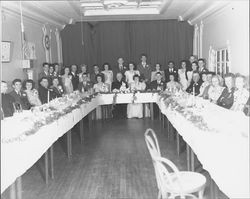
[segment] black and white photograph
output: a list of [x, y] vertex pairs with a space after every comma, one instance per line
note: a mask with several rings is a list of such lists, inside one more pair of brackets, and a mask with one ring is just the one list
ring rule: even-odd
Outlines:
[[14, 1], [0, 0], [1, 78], [1, 199], [250, 199], [250, 164], [249, 132], [250, 128], [249, 47], [249, 0], [55, 0], [20, 0]]

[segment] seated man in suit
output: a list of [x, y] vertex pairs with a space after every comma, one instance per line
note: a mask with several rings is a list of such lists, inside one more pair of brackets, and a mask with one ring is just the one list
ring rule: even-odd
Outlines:
[[14, 99], [11, 95], [7, 93], [7, 88], [8, 90], [7, 83], [5, 81], [1, 81], [1, 98], [2, 96], [1, 106], [3, 114], [2, 117], [8, 117], [13, 116], [14, 110], [14, 105], [13, 107]]
[[12, 86], [14, 90], [10, 92], [10, 94], [14, 99], [14, 106], [16, 110], [29, 110], [31, 107], [31, 105], [28, 100], [27, 94], [23, 91], [21, 90], [22, 86], [22, 83], [20, 79], [15, 79], [14, 81], [13, 79]]
[[178, 81], [178, 72], [176, 68], [175, 69], [175, 65], [173, 61], [169, 61], [168, 64], [168, 68], [164, 71], [165, 73], [165, 81], [168, 82], [170, 81], [169, 75], [172, 74], [174, 75], [175, 79], [175, 81]]
[[48, 101], [52, 100], [52, 99], [54, 95], [52, 92], [53, 92], [52, 88], [50, 91], [49, 87], [49, 83], [48, 78], [44, 77], [42, 77], [42, 80], [41, 78], [40, 83], [38, 91], [40, 100], [42, 103], [43, 104], [48, 103]]
[[165, 90], [166, 86], [166, 83], [162, 80], [162, 76], [161, 72], [157, 72], [156, 75], [156, 80], [152, 81], [150, 84], [150, 89], [152, 90], [156, 90], [161, 91]]
[[47, 77], [48, 79], [49, 75], [49, 63], [45, 63], [47, 62], [43, 63], [43, 71], [40, 73], [39, 74], [38, 80], [40, 81], [42, 77]]
[[[128, 87], [127, 83], [123, 80], [123, 76], [122, 73], [118, 72], [116, 76], [116, 81], [112, 82], [112, 84], [111, 88], [112, 92], [116, 92], [123, 91], [127, 88], [128, 88]], [[127, 106], [127, 104], [115, 104], [112, 112], [113, 116], [113, 118], [126, 118]]]
[[76, 65], [72, 65], [71, 68], [71, 73], [70, 74], [72, 77], [71, 82], [72, 80], [73, 89], [74, 91], [78, 89], [79, 79], [78, 75], [77, 74], [77, 66]]
[[138, 70], [140, 74], [140, 78], [147, 84], [149, 84], [151, 79], [151, 74], [152, 70], [151, 65], [147, 63], [147, 56], [144, 54], [142, 54], [141, 57], [141, 64], [140, 62], [137, 66], [137, 70]]
[[88, 75], [87, 73], [83, 73], [81, 78], [82, 80], [83, 81], [79, 83], [78, 90], [83, 93], [86, 92], [91, 92], [93, 90], [93, 86], [92, 84], [88, 79]]
[[189, 86], [186, 90], [186, 92], [190, 93], [191, 94], [196, 96], [200, 94], [200, 90], [201, 82], [199, 81], [200, 79], [199, 73], [195, 72], [194, 71], [192, 78], [191, 84]]

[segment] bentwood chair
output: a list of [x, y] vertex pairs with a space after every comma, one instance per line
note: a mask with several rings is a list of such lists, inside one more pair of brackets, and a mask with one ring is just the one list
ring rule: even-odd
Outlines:
[[153, 162], [154, 157], [161, 157], [161, 154], [157, 138], [155, 133], [151, 128], [147, 129], [144, 135], [145, 136], [145, 140], [146, 144], [151, 156], [153, 163], [153, 164], [155, 171], [156, 179], [159, 192], [158, 193], [158, 199], [162, 198], [161, 197], [160, 186], [160, 180], [156, 170], [155, 164], [154, 160]]
[[[159, 180], [159, 185], [161, 194], [163, 199], [174, 199], [178, 194], [181, 198], [185, 198], [185, 195], [195, 193], [199, 192], [198, 193], [198, 195], [199, 199], [202, 199], [205, 187], [206, 181], [206, 177], [201, 174], [195, 172], [181, 171], [180, 172], [174, 163], [167, 159], [162, 157], [155, 157], [154, 162], [155, 160], [155, 169], [157, 173]], [[170, 170], [167, 169], [170, 168]], [[169, 171], [172, 170], [171, 172]]]

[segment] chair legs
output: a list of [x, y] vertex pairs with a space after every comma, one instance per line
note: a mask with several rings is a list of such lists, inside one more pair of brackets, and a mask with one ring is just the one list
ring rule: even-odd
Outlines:
[[205, 188], [204, 188], [198, 192], [198, 197], [199, 199], [203, 199], [204, 191]]

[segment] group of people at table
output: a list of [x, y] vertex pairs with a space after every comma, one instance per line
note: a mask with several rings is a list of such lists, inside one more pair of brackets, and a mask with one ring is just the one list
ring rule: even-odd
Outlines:
[[[163, 70], [161, 64], [156, 63], [154, 69], [147, 61], [147, 55], [141, 54], [141, 61], [137, 66], [131, 62], [125, 65], [123, 58], [118, 58], [116, 66], [112, 70], [108, 63], [104, 63], [102, 71], [98, 65], [93, 65], [93, 72], [89, 74], [87, 65], [81, 64], [78, 71], [77, 65], [71, 65], [71, 67], [65, 67], [61, 70], [58, 64], [43, 63], [43, 70], [39, 75], [39, 82], [38, 90], [35, 89], [35, 84], [33, 80], [29, 79], [22, 82], [19, 78], [12, 81], [13, 90], [7, 94], [8, 87], [5, 81], [1, 81], [2, 110], [4, 117], [10, 117], [17, 111], [24, 110], [28, 110], [33, 106], [39, 106], [51, 100], [76, 91], [84, 93], [103, 92], [118, 92], [128, 90], [132, 91], [155, 90], [167, 90], [174, 92], [180, 89], [197, 96], [207, 99], [216, 104], [225, 108], [237, 111], [242, 111], [249, 116], [249, 91], [246, 85], [246, 77], [239, 74], [235, 75], [231, 73], [226, 74], [223, 79], [221, 76], [209, 71], [206, 67], [205, 59], [198, 59], [192, 54], [188, 60], [182, 60], [178, 70], [173, 61], [169, 61], [167, 69]], [[113, 117], [134, 118], [132, 117], [143, 118], [143, 108], [142, 104], [118, 105], [113, 109]]]

